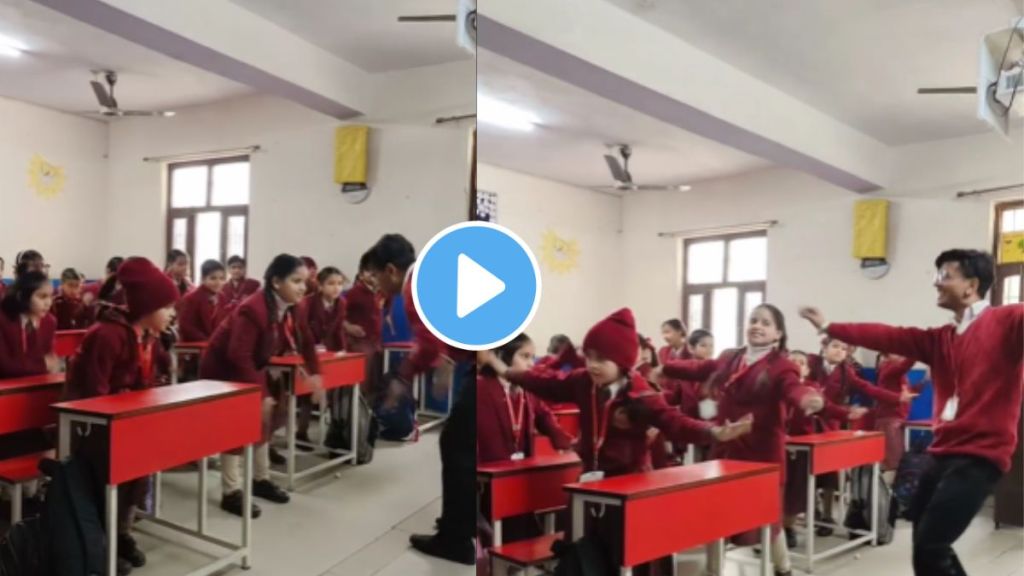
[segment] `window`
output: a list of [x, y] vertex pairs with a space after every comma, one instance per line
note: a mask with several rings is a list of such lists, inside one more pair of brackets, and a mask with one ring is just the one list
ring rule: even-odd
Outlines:
[[1016, 201], [997, 204], [995, 218], [995, 233], [993, 254], [996, 259], [996, 270], [994, 283], [991, 296], [992, 303], [998, 305], [1024, 302], [1021, 297], [1024, 292], [1024, 263], [1020, 262], [1000, 263], [1004, 260], [1003, 249], [1003, 243], [1004, 235], [1024, 233], [1024, 201]]
[[702, 328], [710, 330], [715, 338], [716, 354], [723, 350], [741, 345], [744, 341], [745, 327], [750, 312], [765, 299], [767, 269], [767, 234], [762, 231], [689, 239], [684, 242], [685, 258], [683, 315], [690, 330]]
[[224, 261], [233, 254], [246, 257], [250, 187], [250, 166], [248, 157], [232, 157], [168, 165], [169, 187], [167, 232], [167, 248], [184, 250], [192, 256], [193, 279], [199, 279], [202, 262], [208, 259]]

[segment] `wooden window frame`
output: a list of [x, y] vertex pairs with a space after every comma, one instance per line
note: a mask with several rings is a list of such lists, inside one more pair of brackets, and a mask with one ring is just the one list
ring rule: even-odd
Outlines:
[[[245, 162], [251, 164], [250, 156], [242, 155], [184, 162], [170, 163], [167, 167], [167, 175], [168, 191], [166, 208], [167, 212], [165, 227], [165, 253], [169, 253], [173, 246], [173, 224], [176, 219], [187, 218], [186, 246], [193, 258], [196, 214], [206, 212], [217, 212], [221, 214], [222, 221], [221, 232], [221, 261], [225, 262], [233, 254], [227, 254], [229, 229], [228, 221], [231, 216], [245, 216], [244, 243], [245, 258], [249, 257], [249, 231], [250, 227], [249, 204], [242, 204], [219, 206], [211, 205], [214, 167], [218, 165]], [[208, 167], [207, 176], [205, 205], [201, 207], [173, 208], [172, 203], [174, 195], [173, 171], [196, 166], [204, 166]]]
[[[752, 231], [686, 238], [683, 241], [683, 263], [682, 318], [689, 332], [695, 328], [689, 325], [690, 295], [702, 295], [704, 299], [701, 322], [704, 329], [711, 331], [712, 298], [715, 290], [723, 288], [736, 288], [738, 292], [737, 329], [738, 345], [743, 345], [744, 337], [744, 330], [747, 320], [745, 313], [745, 298], [748, 293], [758, 292], [762, 293], [762, 302], [767, 301], [767, 279], [760, 281], [728, 282], [729, 260], [729, 241], [748, 238], [767, 238], [767, 230]], [[723, 257], [723, 281], [718, 283], [700, 284], [690, 284], [688, 278], [689, 245], [723, 240], [725, 247]]]
[[1024, 200], [997, 202], [994, 212], [994, 231], [992, 255], [995, 260], [995, 272], [993, 285], [991, 289], [991, 301], [993, 305], [1003, 305], [1003, 285], [1005, 277], [1016, 275], [1020, 275], [1022, 279], [1021, 294], [1024, 294], [1024, 263], [999, 264], [1000, 239], [1002, 232], [1002, 219], [1004, 212], [1024, 208]]

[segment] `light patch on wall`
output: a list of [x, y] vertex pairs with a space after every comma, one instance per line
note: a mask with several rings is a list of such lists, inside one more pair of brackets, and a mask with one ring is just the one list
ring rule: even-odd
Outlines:
[[578, 268], [581, 251], [577, 241], [562, 238], [550, 228], [543, 235], [541, 251], [541, 260], [548, 269], [559, 274], [566, 274], [570, 273]]
[[66, 181], [66, 176], [63, 168], [47, 161], [38, 154], [34, 154], [30, 160], [28, 170], [28, 186], [38, 196], [45, 198], [54, 198], [62, 192]]

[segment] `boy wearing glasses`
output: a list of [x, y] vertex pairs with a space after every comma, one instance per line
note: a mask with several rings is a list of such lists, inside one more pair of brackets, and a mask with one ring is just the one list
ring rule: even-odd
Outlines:
[[915, 359], [930, 365], [934, 383], [936, 419], [933, 444], [928, 448], [933, 464], [921, 478], [909, 512], [914, 525], [913, 544], [913, 567], [917, 576], [967, 575], [952, 548], [1001, 478], [1009, 470], [1016, 445], [1024, 382], [1024, 304], [992, 307], [985, 298], [994, 280], [994, 265], [991, 255], [977, 250], [954, 249], [941, 253], [936, 260], [937, 305], [954, 313], [954, 322], [942, 327], [926, 329], [893, 327], [880, 324], [829, 324], [817, 308], [801, 308], [801, 315], [828, 336], [866, 348]]

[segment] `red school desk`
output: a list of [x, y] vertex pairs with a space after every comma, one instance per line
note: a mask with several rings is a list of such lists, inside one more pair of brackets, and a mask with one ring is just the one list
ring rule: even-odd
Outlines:
[[[564, 507], [569, 501], [563, 490], [563, 486], [577, 481], [583, 470], [582, 463], [575, 454], [544, 455], [521, 460], [493, 462], [477, 466], [478, 494], [488, 499], [489, 507], [488, 519], [493, 526], [495, 548], [502, 545], [502, 521], [506, 518]], [[546, 532], [553, 532], [553, 522], [548, 522]]]
[[59, 358], [68, 358], [74, 354], [83, 340], [87, 330], [82, 329], [80, 330], [68, 330], [58, 331], [55, 333], [54, 350], [54, 354]]
[[[56, 423], [56, 418], [49, 406], [58, 400], [65, 380], [64, 373], [57, 373], [0, 380], [0, 435], [47, 427]], [[22, 457], [0, 461], [0, 484], [11, 487], [11, 512], [12, 524], [21, 520], [22, 489], [23, 484], [39, 477], [37, 466], [42, 454], [33, 454]]]
[[[105, 480], [106, 526], [117, 526], [118, 485], [199, 460], [201, 464], [198, 497], [198, 529], [194, 530], [160, 518], [160, 505], [155, 497], [153, 514], [148, 518], [154, 523], [226, 549], [230, 552], [191, 574], [196, 576], [212, 574], [238, 561], [243, 568], [248, 568], [251, 554], [252, 445], [261, 439], [261, 389], [257, 386], [205, 380], [190, 383], [60, 403], [53, 406], [59, 417], [59, 436], [58, 453], [61, 458], [70, 455], [72, 433], [101, 434], [108, 445], [109, 459]], [[243, 511], [241, 543], [237, 544], [213, 537], [206, 532], [206, 457], [244, 447]], [[107, 576], [116, 574], [117, 538], [107, 538]]]
[[171, 384], [178, 384], [178, 374], [181, 358], [188, 356], [200, 356], [208, 346], [208, 342], [176, 342], [172, 348], [171, 353]]
[[[447, 390], [446, 407], [446, 412], [437, 412], [429, 409], [426, 400], [428, 392], [427, 387], [427, 379], [425, 374], [417, 374], [414, 378], [412, 393], [417, 404], [417, 416], [421, 421], [418, 425], [419, 432], [424, 432], [441, 425], [446, 421], [454, 403], [454, 382], [450, 383]], [[412, 353], [415, 347], [414, 342], [391, 342], [383, 344], [383, 373], [388, 374], [391, 367], [392, 354], [407, 355]]]
[[[297, 398], [311, 394], [312, 390], [305, 375], [303, 357], [296, 355], [271, 358], [269, 366], [271, 370], [284, 378], [287, 397], [286, 445], [286, 472], [271, 471], [272, 475], [283, 476], [287, 481], [287, 490], [294, 490], [296, 481], [346, 462], [356, 463], [358, 442], [354, 442], [351, 451], [340, 451], [341, 455], [296, 473], [296, 427]], [[350, 353], [318, 352], [324, 391], [328, 391], [346, 387], [352, 389], [351, 415], [351, 438], [358, 439], [360, 404], [360, 383], [366, 380], [366, 356], [360, 353]], [[320, 445], [313, 448], [322, 448], [327, 431], [326, 406], [320, 406], [321, 424]]]
[[[806, 559], [807, 572], [812, 573], [814, 562], [866, 543], [877, 545], [877, 507], [880, 464], [885, 454], [885, 439], [881, 432], [839, 430], [817, 434], [789, 437], [786, 444], [787, 451], [807, 453], [808, 461], [808, 476], [806, 537], [804, 552], [791, 551], [792, 557]], [[869, 531], [846, 529], [858, 537], [826, 551], [816, 552], [814, 547], [815, 525], [825, 525], [815, 521], [816, 475], [853, 469], [865, 465], [872, 465], [871, 501], [870, 505], [871, 527]]]
[[[620, 575], [631, 575], [634, 567], [697, 546], [713, 547], [718, 555], [717, 564], [721, 568], [724, 538], [756, 528], [760, 529], [762, 550], [770, 550], [771, 525], [780, 521], [782, 513], [779, 465], [727, 460], [714, 460], [697, 464], [615, 477], [595, 482], [571, 484], [564, 487], [572, 496], [572, 537], [574, 541], [583, 537], [587, 504], [621, 508], [620, 523], [614, 530], [623, 540], [612, 545], [620, 546], [622, 562]], [[760, 563], [762, 575], [771, 576], [770, 554], [764, 553]], [[673, 523], [670, 529], [665, 529], [666, 520]]]
[[905, 450], [909, 450], [911, 446], [911, 433], [914, 431], [922, 431], [931, 432], [936, 424], [932, 419], [927, 419], [925, 420], [908, 420], [904, 422], [904, 440]]

